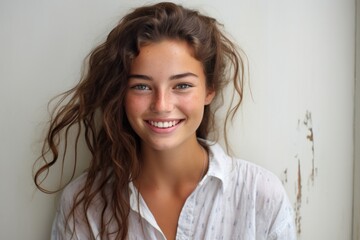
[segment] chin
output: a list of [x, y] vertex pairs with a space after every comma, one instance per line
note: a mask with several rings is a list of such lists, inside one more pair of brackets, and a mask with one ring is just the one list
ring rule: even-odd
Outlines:
[[149, 147], [157, 151], [165, 151], [170, 150], [175, 148], [176, 147], [168, 144], [152, 144], [154, 145], [149, 145]]
[[162, 139], [164, 140], [153, 142], [155, 141], [147, 141], [146, 144], [148, 147], [154, 150], [159, 151], [165, 151], [170, 150], [175, 148], [180, 144], [177, 144], [168, 139]]

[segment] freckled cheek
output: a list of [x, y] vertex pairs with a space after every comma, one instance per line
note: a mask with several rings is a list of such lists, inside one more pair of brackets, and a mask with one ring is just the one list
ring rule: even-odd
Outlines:
[[125, 99], [125, 109], [128, 116], [129, 117], [138, 115], [142, 113], [147, 109], [148, 109], [147, 103], [148, 102], [143, 99], [138, 97], [134, 97], [128, 96]]
[[183, 111], [188, 113], [202, 115], [204, 107], [204, 104], [201, 103], [204, 101], [202, 97], [197, 95], [187, 98], [182, 98], [179, 102], [178, 100], [179, 105], [178, 105], [182, 110]]

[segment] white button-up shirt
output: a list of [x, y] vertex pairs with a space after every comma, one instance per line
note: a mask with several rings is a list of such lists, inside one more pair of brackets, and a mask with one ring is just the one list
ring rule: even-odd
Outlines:
[[[179, 218], [176, 236], [177, 240], [194, 239], [216, 239], [263, 240], [267, 239], [290, 240], [296, 239], [293, 210], [282, 184], [274, 174], [254, 164], [242, 160], [229, 157], [218, 144], [210, 146], [209, 163], [209, 169], [206, 175], [185, 202]], [[134, 185], [130, 182], [130, 207], [128, 236], [130, 240], [137, 239], [141, 240], [146, 239], [166, 239], [150, 210]], [[73, 223], [68, 224], [68, 229], [65, 233], [65, 218], [70, 208], [74, 194], [78, 191], [87, 176], [83, 175], [68, 186], [64, 191], [61, 199], [60, 206], [53, 224], [52, 239], [70, 239]], [[98, 239], [99, 213], [95, 206], [91, 206], [87, 214], [91, 228], [91, 233], [82, 221], [75, 221], [76, 230], [73, 239], [87, 239], [94, 238]]]

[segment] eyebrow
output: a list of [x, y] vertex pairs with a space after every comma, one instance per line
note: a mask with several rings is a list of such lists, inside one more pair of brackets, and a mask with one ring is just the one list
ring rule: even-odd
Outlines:
[[194, 77], [198, 78], [199, 77], [195, 74], [190, 72], [185, 72], [187, 73], [178, 74], [170, 76], [170, 80], [175, 80], [191, 76]]
[[[185, 72], [187, 73], [183, 73], [170, 76], [169, 80], [175, 80], [191, 76], [194, 77], [198, 78], [199, 77], [195, 74], [190, 72]], [[153, 78], [149, 76], [140, 74], [130, 74], [127, 79], [134, 78], [145, 80], [153, 80]]]

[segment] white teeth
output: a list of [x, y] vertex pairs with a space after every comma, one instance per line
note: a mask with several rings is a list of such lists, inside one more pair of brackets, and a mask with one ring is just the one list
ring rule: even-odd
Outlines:
[[161, 122], [149, 121], [150, 124], [156, 127], [161, 128], [167, 128], [175, 126], [177, 122], [175, 121]]

